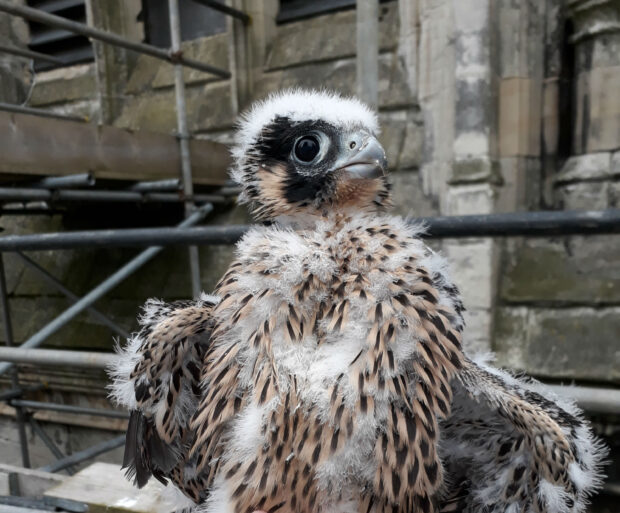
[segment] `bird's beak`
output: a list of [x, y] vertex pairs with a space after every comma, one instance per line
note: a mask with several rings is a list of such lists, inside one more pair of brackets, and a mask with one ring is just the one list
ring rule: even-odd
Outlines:
[[360, 178], [373, 179], [378, 178], [386, 174], [387, 170], [387, 160], [385, 151], [377, 139], [372, 135], [364, 131], [357, 131], [359, 132], [349, 133], [343, 140], [344, 154], [336, 161], [332, 169], [334, 171], [343, 171], [351, 175], [352, 178]]

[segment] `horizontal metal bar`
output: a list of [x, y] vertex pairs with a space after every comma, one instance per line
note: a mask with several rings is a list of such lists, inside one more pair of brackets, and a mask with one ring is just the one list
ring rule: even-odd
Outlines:
[[129, 190], [141, 192], [164, 191], [177, 191], [181, 189], [181, 183], [180, 179], [163, 179], [165, 180], [144, 181], [138, 182], [129, 187]]
[[224, 196], [235, 196], [241, 193], [242, 189], [242, 187], [238, 186], [226, 186], [219, 188], [216, 192]]
[[194, 0], [195, 2], [218, 11], [236, 18], [242, 21], [247, 24], [250, 23], [251, 19], [249, 15], [244, 12], [237, 9], [233, 8], [214, 0]]
[[53, 463], [39, 468], [39, 470], [47, 472], [56, 472], [63, 469], [68, 466], [83, 462], [105, 452], [107, 452], [125, 444], [125, 435], [121, 435], [110, 440], [97, 444], [82, 451], [77, 452]]
[[[469, 237], [540, 236], [565, 235], [582, 235], [612, 233], [620, 233], [620, 208], [603, 211], [568, 211], [464, 216], [412, 219], [412, 223], [426, 226], [427, 232], [421, 236], [428, 238]], [[227, 225], [186, 228], [155, 228], [47, 233], [28, 235], [9, 235], [0, 237], [0, 251], [67, 249], [83, 247], [136, 246], [187, 244], [207, 245], [212, 244], [233, 244], [249, 229], [250, 225]]]
[[[76, 302], [81, 298], [68, 289], [58, 280], [37, 263], [21, 252], [17, 252], [16, 255], [29, 267], [39, 274], [53, 286], [73, 302]], [[129, 333], [108, 317], [92, 306], [86, 309], [93, 317], [122, 337], [127, 338], [129, 337]]]
[[67, 249], [86, 247], [133, 246], [169, 245], [178, 244], [233, 244], [251, 227], [247, 225], [234, 225], [232, 226], [205, 226], [190, 230], [171, 227], [155, 228], [101, 230], [49, 233], [30, 235], [9, 235], [0, 237], [0, 251]]
[[118, 357], [115, 354], [80, 351], [58, 350], [48, 349], [34, 349], [15, 347], [10, 347], [0, 346], [0, 361], [27, 364], [61, 366], [73, 366], [87, 368], [104, 369], [118, 361]]
[[4, 53], [14, 55], [31, 59], [36, 59], [53, 63], [54, 64], [63, 64], [63, 61], [53, 56], [23, 48], [11, 47], [13, 46], [0, 45], [0, 53]]
[[80, 414], [111, 418], [125, 419], [128, 418], [128, 413], [120, 411], [83, 407], [54, 403], [16, 399], [8, 401], [10, 405], [29, 409], [60, 412], [65, 413]]
[[[128, 190], [84, 190], [62, 189], [55, 190], [31, 188], [5, 187], [0, 187], [0, 201], [38, 201], [61, 202], [139, 202], [174, 203], [182, 202], [186, 199], [180, 193], [150, 192], [145, 193]], [[223, 195], [196, 194], [189, 199], [198, 203], [215, 203], [222, 204], [228, 201]]]
[[185, 58], [179, 53], [173, 53], [167, 50], [141, 43], [130, 41], [116, 34], [100, 30], [81, 23], [76, 22], [29, 7], [15, 4], [8, 0], [0, 0], [0, 11], [15, 15], [40, 23], [70, 31], [109, 44], [151, 56], [175, 64], [180, 64], [187, 67], [210, 73], [222, 78], [230, 78], [231, 72], [194, 60]]
[[60, 114], [47, 110], [27, 107], [0, 102], [0, 111], [35, 115], [37, 116], [56, 119], [81, 122], [86, 122], [89, 120], [85, 117], [83, 117]]
[[194, 194], [188, 197], [185, 197], [178, 193], [152, 192], [143, 194], [145, 201], [168, 203], [188, 200], [197, 203], [205, 203], [222, 204], [230, 202], [224, 196], [211, 194]]
[[618, 414], [620, 411], [620, 389], [603, 388], [595, 387], [571, 386], [547, 385], [553, 392], [559, 396], [569, 398], [575, 401], [580, 407], [586, 411], [598, 413]]
[[91, 187], [95, 185], [96, 180], [92, 173], [81, 173], [79, 174], [75, 174], [63, 176], [54, 176], [46, 177], [28, 184], [29, 187], [52, 189], [60, 189], [86, 186]]
[[412, 219], [413, 223], [421, 223], [427, 226], [427, 233], [424, 237], [433, 238], [466, 237], [542, 236], [565, 235], [588, 235], [620, 232], [620, 209], [609, 209], [600, 211], [551, 211], [525, 212], [479, 215], [437, 217]]

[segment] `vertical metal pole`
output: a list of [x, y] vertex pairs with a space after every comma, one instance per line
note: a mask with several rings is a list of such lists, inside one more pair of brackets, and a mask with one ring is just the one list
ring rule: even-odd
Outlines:
[[[179, 64], [175, 64], [174, 68], [177, 127], [180, 149], [181, 164], [183, 185], [183, 191], [186, 198], [185, 207], [186, 217], [190, 215], [194, 208], [193, 199], [193, 188], [191, 164], [189, 145], [189, 133], [187, 125], [187, 113], [186, 108], [185, 85], [183, 75], [183, 67]], [[171, 42], [171, 53], [176, 56], [181, 55], [181, 33], [178, 0], [168, 0], [169, 11]], [[197, 245], [188, 247], [192, 290], [193, 297], [198, 297], [201, 291], [199, 256]]]
[[379, 55], [378, 36], [379, 0], [357, 0], [356, 13], [357, 20], [356, 35], [357, 42], [356, 61], [357, 83], [357, 95], [368, 104], [374, 107], [378, 107], [378, 59]]
[[[13, 335], [6, 283], [6, 279], [3, 258], [3, 253], [0, 253], [0, 306], [5, 337], [7, 346], [13, 346]], [[16, 416], [22, 459], [22, 463], [25, 468], [30, 468], [30, 461], [28, 447], [27, 435], [25, 425], [25, 415], [24, 410], [20, 407], [16, 407]], [[13, 389], [19, 389], [18, 369], [16, 367], [12, 369], [11, 376], [12, 385]]]

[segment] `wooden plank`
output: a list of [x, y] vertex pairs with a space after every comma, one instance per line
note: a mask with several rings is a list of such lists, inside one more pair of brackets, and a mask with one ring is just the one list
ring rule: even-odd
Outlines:
[[[10, 175], [14, 180], [18, 175], [60, 176], [91, 171], [96, 178], [139, 181], [146, 180], [157, 180], [180, 177], [180, 162], [178, 141], [173, 135], [142, 131], [134, 132], [116, 127], [37, 117], [32, 115], [0, 112], [0, 174]], [[200, 185], [222, 185], [227, 179], [227, 171], [230, 161], [229, 151], [224, 144], [206, 140], [190, 140], [190, 147], [194, 183]]]
[[18, 477], [18, 485], [21, 495], [28, 497], [40, 496], [49, 489], [62, 483], [68, 477], [64, 475], [45, 472], [34, 469], [29, 469], [21, 467], [0, 463], [0, 474], [16, 474]]
[[144, 488], [138, 489], [128, 482], [120, 469], [120, 464], [95, 463], [72, 476], [66, 478], [62, 483], [46, 492], [46, 496], [75, 500], [89, 505], [89, 513], [123, 513], [128, 512], [165, 513], [188, 506], [192, 503], [179, 493], [175, 495], [173, 487], [165, 487], [153, 478]]

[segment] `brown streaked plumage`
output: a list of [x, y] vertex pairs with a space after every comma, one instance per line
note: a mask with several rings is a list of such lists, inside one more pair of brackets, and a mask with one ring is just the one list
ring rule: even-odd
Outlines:
[[[464, 323], [458, 289], [449, 281], [443, 260], [419, 240], [419, 228], [381, 212], [390, 204], [384, 154], [373, 135], [377, 127], [372, 113], [356, 102], [326, 95], [297, 92], [275, 98], [251, 111], [240, 129], [233, 172], [258, 216], [273, 221], [273, 225], [253, 228], [238, 244], [236, 258], [209, 297], [181, 304], [147, 303], [141, 332], [128, 344], [123, 362], [115, 371], [114, 396], [132, 410], [125, 464], [140, 486], [151, 476], [173, 483], [206, 512], [383, 512], [488, 511], [492, 513], [520, 511], [580, 512], [590, 491], [597, 483], [601, 452], [573, 405], [559, 405], [536, 385], [516, 379], [465, 356], [461, 344]], [[334, 115], [334, 105], [341, 105], [341, 117]]]

